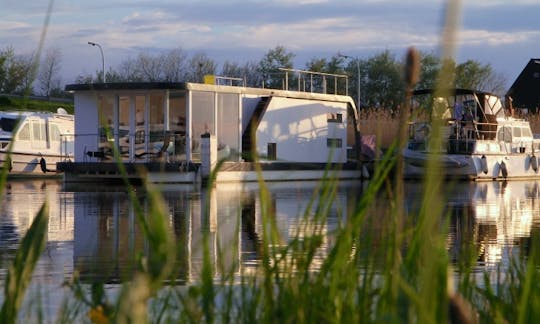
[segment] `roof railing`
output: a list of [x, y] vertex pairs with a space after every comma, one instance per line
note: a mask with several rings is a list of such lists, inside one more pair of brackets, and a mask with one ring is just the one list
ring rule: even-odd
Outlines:
[[[289, 75], [295, 75], [297, 83], [297, 91], [321, 92], [327, 95], [328, 91], [328, 81], [333, 81], [333, 93], [336, 94], [348, 95], [348, 76], [344, 74], [336, 74], [303, 70], [284, 68], [279, 68], [279, 70], [285, 73], [284, 81], [283, 84], [284, 90], [289, 90]], [[345, 83], [344, 88], [342, 85], [343, 81]]]

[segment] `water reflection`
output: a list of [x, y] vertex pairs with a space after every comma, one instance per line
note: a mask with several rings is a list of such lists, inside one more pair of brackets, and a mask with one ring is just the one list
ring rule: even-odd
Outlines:
[[[0, 209], [0, 280], [4, 280], [7, 264], [12, 259], [20, 239], [25, 233], [43, 202], [48, 199], [50, 219], [46, 252], [42, 255], [34, 276], [38, 280], [60, 286], [62, 281], [71, 277], [76, 270], [84, 281], [99, 279], [112, 284], [129, 278], [141, 255], [150, 252], [138, 224], [133, 207], [129, 202], [127, 194], [122, 187], [64, 187], [56, 181], [12, 181], [7, 184]], [[161, 188], [168, 213], [167, 217], [176, 241], [177, 253], [176, 275], [180, 283], [196, 281], [201, 272], [203, 257], [202, 242], [206, 235], [210, 243], [210, 256], [216, 271], [220, 271], [219, 261], [234, 273], [250, 273], [259, 265], [262, 233], [261, 205], [268, 203], [275, 214], [275, 223], [284, 245], [297, 236], [301, 238], [309, 235], [315, 230], [322, 234], [323, 245], [318, 249], [313, 268], [317, 268], [335, 243], [334, 232], [354, 209], [365, 186], [357, 183], [345, 183], [339, 187], [335, 201], [329, 208], [328, 219], [316, 229], [302, 217], [311, 200], [316, 183], [274, 183], [269, 186], [271, 198], [268, 202], [260, 199], [258, 185], [219, 184], [209, 192], [190, 186], [169, 186]], [[449, 187], [447, 193], [450, 216], [450, 223], [447, 246], [451, 258], [455, 263], [467, 256], [472, 245], [478, 266], [506, 263], [509, 256], [520, 250], [515, 247], [527, 248], [531, 232], [537, 231], [540, 225], [539, 182], [514, 182], [460, 183]], [[411, 206], [420, 199], [422, 183], [406, 183], [407, 205]], [[378, 197], [374, 218], [390, 206], [384, 197]], [[136, 194], [145, 211], [149, 209], [145, 190], [136, 187]]]
[[6, 184], [0, 202], [0, 282], [4, 281], [8, 264], [13, 260], [20, 240], [29, 228], [36, 215], [45, 201], [47, 201], [49, 217], [46, 248], [35, 268], [34, 277], [45, 278], [47, 283], [60, 286], [63, 280], [70, 277], [73, 273], [72, 250], [72, 243], [74, 239], [74, 231], [73, 193], [62, 191], [62, 185], [57, 181], [41, 180], [39, 181], [11, 181]]
[[464, 246], [471, 243], [476, 247], [477, 259], [480, 265], [494, 265], [508, 260], [509, 256], [520, 251], [516, 248], [527, 249], [532, 232], [538, 230], [540, 225], [539, 190], [540, 184], [536, 181], [513, 181], [511, 182], [496, 182], [474, 183], [453, 188], [449, 195], [449, 203], [453, 211], [451, 219], [449, 239], [450, 251], [454, 261], [459, 259]]
[[[248, 273], [257, 267], [260, 260], [259, 245], [262, 231], [261, 212], [261, 202], [258, 185], [220, 184], [210, 190], [195, 190], [191, 187], [170, 186], [161, 188], [168, 210], [168, 219], [176, 239], [177, 255], [177, 277], [180, 282], [188, 282], [196, 280], [201, 271], [203, 259], [203, 240], [208, 237], [210, 257], [218, 273], [223, 269], [236, 273]], [[74, 230], [74, 266], [80, 273], [82, 279], [93, 279], [97, 277], [107, 282], [115, 282], [129, 277], [134, 263], [141, 252], [148, 252], [144, 239], [137, 222], [134, 209], [128, 201], [126, 192], [74, 192], [75, 205], [74, 210], [75, 219]], [[317, 183], [283, 183], [270, 185], [271, 197], [269, 203], [273, 212], [279, 234], [285, 244], [299, 232], [300, 237], [312, 229], [303, 222], [303, 214], [311, 200]], [[350, 183], [341, 185], [336, 198], [330, 209], [329, 216], [322, 228], [324, 243], [317, 257], [319, 263], [326, 254], [330, 232], [337, 228], [341, 218], [348, 214], [348, 202], [355, 202], [361, 188], [357, 183]], [[144, 198], [144, 191], [139, 194], [144, 209], [150, 208]], [[314, 199], [314, 206], [318, 205], [318, 199]]]

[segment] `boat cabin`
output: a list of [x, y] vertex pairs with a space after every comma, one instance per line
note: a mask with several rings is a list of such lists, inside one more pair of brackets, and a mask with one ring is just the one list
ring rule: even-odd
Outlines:
[[194, 163], [201, 163], [201, 139], [208, 135], [216, 139], [218, 159], [233, 162], [251, 162], [256, 157], [260, 162], [321, 163], [347, 163], [347, 151], [355, 146], [355, 129], [356, 121], [354, 103], [351, 97], [343, 95], [254, 88], [239, 86], [192, 83], [102, 83], [97, 84], [72, 84], [66, 86], [66, 90], [74, 93], [75, 113], [75, 163], [92, 162], [115, 163], [114, 154], [126, 163], [145, 163], [153, 161], [172, 162], [188, 161]]
[[499, 127], [505, 116], [504, 108], [499, 98], [493, 94], [465, 89], [454, 89], [444, 96], [436, 96], [432, 88], [414, 91], [412, 106], [419, 112], [414, 115], [415, 120], [409, 127], [409, 148], [416, 150], [426, 150], [433, 122], [438, 121], [441, 128], [441, 147], [433, 149], [453, 154], [471, 153], [477, 140], [495, 140], [502, 136]]

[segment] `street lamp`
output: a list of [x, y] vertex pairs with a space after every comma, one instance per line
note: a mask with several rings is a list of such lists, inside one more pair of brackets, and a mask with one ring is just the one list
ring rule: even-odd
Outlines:
[[356, 61], [357, 69], [357, 109], [360, 110], [360, 102], [361, 86], [360, 82], [361, 80], [360, 65], [360, 61], [358, 57], [354, 57], [338, 53], [338, 56], [341, 57], [348, 59], [354, 60]]
[[103, 83], [106, 83], [105, 76], [104, 58], [104, 56], [102, 48], [100, 44], [94, 42], [90, 42], [89, 40], [88, 44], [93, 46], [97, 46], [100, 50], [102, 61], [102, 71]]

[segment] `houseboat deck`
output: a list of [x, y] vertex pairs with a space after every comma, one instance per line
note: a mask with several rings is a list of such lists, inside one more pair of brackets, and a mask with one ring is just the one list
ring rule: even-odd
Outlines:
[[[158, 183], [196, 183], [201, 181], [200, 168], [200, 163], [184, 162], [175, 162], [121, 163], [121, 167], [125, 170], [125, 176], [119, 164], [114, 162], [63, 162], [56, 164], [59, 171], [64, 172], [64, 182], [91, 182], [102, 181], [111, 182], [127, 180], [137, 182], [147, 180]], [[268, 163], [250, 162], [223, 162], [217, 173], [217, 180], [222, 182], [235, 181], [258, 181], [257, 172], [263, 172], [265, 181], [319, 180], [323, 178], [326, 171], [328, 178], [332, 178], [336, 172], [340, 173], [339, 179], [351, 179], [358, 178], [358, 172], [366, 173], [366, 166], [357, 162], [337, 163], [299, 163], [277, 162]]]

